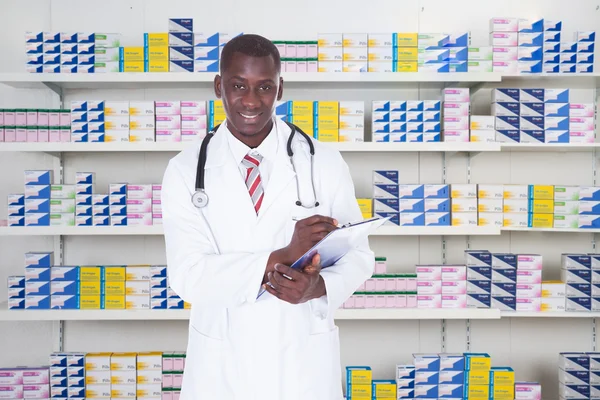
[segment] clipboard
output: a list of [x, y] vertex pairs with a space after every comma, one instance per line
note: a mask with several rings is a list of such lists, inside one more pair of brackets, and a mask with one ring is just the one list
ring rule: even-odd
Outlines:
[[[318, 253], [321, 258], [321, 268], [324, 269], [332, 266], [350, 251], [357, 247], [360, 242], [370, 235], [374, 231], [390, 219], [389, 217], [383, 218], [377, 217], [358, 222], [346, 224], [331, 232], [291, 265], [290, 267], [296, 269], [301, 269], [310, 264], [314, 255]], [[267, 290], [261, 289], [257, 297], [257, 299]]]

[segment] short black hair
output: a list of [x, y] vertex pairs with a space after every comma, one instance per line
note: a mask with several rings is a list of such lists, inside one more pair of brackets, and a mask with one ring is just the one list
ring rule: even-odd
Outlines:
[[248, 56], [255, 57], [272, 57], [278, 72], [281, 72], [281, 61], [280, 54], [276, 46], [269, 40], [259, 35], [251, 34], [244, 34], [234, 38], [227, 42], [222, 51], [220, 62], [220, 72], [221, 74], [228, 69], [231, 63], [234, 53], [241, 53]]

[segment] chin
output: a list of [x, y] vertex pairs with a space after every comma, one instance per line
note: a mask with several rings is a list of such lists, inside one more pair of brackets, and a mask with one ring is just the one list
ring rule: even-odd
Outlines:
[[237, 121], [235, 127], [238, 131], [244, 135], [249, 136], [253, 136], [257, 134], [265, 128], [269, 123], [272, 119], [268, 119], [265, 121], [258, 121], [254, 123], [249, 124], [244, 121]]

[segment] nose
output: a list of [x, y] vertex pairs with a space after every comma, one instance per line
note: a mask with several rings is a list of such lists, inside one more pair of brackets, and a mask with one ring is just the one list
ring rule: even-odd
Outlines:
[[247, 90], [242, 99], [242, 105], [246, 108], [250, 110], [253, 109], [258, 108], [260, 104], [260, 98], [254, 90]]

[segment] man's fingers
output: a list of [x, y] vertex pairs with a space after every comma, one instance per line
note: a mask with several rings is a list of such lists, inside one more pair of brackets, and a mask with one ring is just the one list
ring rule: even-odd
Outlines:
[[290, 288], [294, 287], [294, 281], [292, 281], [286, 278], [280, 273], [276, 271], [276, 272], [272, 273], [270, 277], [270, 282], [274, 283], [275, 286], [279, 288]]
[[266, 291], [283, 301], [287, 302], [291, 304], [295, 304], [295, 303], [290, 297], [288, 293], [284, 292], [280, 292], [272, 288], [270, 285], [266, 284], [267, 285], [264, 285]]
[[303, 221], [305, 225], [313, 225], [319, 223], [324, 223], [332, 225], [336, 225], [339, 223], [335, 219], [330, 217], [319, 215], [315, 215], [302, 220]]
[[313, 257], [310, 264], [303, 269], [303, 272], [310, 274], [317, 274], [321, 272], [320, 256], [317, 252]]
[[289, 277], [295, 280], [301, 279], [302, 275], [302, 273], [290, 267], [286, 266], [282, 264], [276, 264], [275, 266], [275, 270], [280, 273]]

